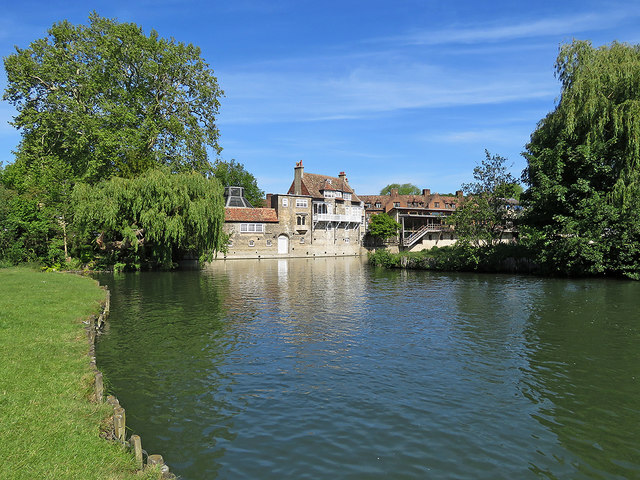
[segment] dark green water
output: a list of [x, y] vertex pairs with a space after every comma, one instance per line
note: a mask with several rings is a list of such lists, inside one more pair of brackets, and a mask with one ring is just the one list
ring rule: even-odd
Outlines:
[[111, 320], [97, 347], [98, 363], [127, 412], [128, 426], [141, 435], [146, 451], [162, 454], [174, 473], [185, 479], [370, 479], [374, 478], [495, 479], [640, 479], [640, 282], [542, 279], [538, 278], [373, 270], [358, 259], [220, 261], [208, 270], [102, 276], [98, 279], [112, 290]]

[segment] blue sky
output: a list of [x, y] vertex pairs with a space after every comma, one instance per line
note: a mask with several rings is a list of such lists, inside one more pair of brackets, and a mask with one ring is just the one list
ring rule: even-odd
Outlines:
[[[640, 43], [640, 2], [570, 1], [378, 1], [236, 0], [199, 2], [195, 1], [25, 1], [5, 2], [0, 20], [0, 53], [3, 57], [41, 37], [54, 22], [66, 19], [74, 23], [86, 23], [90, 11], [142, 26], [146, 33], [154, 28], [160, 35], [200, 46], [203, 58], [211, 65], [226, 95], [218, 119], [223, 160], [235, 159], [256, 176], [262, 190], [279, 194], [290, 186], [295, 162], [302, 159], [307, 172], [335, 175], [344, 170], [357, 193], [375, 194], [388, 183], [410, 183], [442, 193], [452, 192], [471, 179], [474, 166], [484, 158], [484, 149], [508, 158], [517, 177], [526, 165], [521, 153], [538, 121], [554, 108], [560, 92], [553, 68], [559, 45], [576, 38], [602, 45], [615, 41]], [[20, 134], [7, 123], [14, 113], [11, 106], [0, 102], [0, 161], [10, 162]], [[3, 91], [7, 78], [2, 70], [0, 85]]]

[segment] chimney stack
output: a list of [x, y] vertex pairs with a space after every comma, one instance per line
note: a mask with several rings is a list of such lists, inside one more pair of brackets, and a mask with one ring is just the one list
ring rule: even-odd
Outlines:
[[425, 196], [427, 196], [431, 194], [430, 189], [423, 189], [422, 191], [422, 195]]
[[347, 181], [346, 175], [344, 171], [339, 173], [339, 179], [344, 182], [346, 183]]
[[302, 159], [301, 161], [297, 162], [294, 171], [294, 192], [292, 192], [296, 195], [302, 195], [302, 183], [303, 173], [304, 169]]

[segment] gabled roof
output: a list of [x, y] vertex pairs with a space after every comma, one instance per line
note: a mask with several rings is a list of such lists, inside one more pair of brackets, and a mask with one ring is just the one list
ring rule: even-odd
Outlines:
[[[352, 202], [360, 202], [360, 200], [347, 182], [347, 181], [337, 177], [308, 173], [304, 172], [301, 181], [301, 190], [303, 195], [309, 195], [315, 198], [324, 198], [322, 191], [327, 190], [331, 190], [340, 191], [352, 194]], [[294, 189], [295, 179], [287, 193], [290, 194], [294, 194]]]
[[276, 210], [272, 208], [241, 208], [237, 207], [231, 208], [226, 207], [225, 210], [225, 222], [265, 222], [269, 223], [273, 222], [277, 224], [278, 220]]

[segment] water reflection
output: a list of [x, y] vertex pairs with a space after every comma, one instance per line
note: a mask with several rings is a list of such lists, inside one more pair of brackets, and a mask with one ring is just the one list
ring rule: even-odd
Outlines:
[[182, 478], [508, 478], [630, 478], [640, 473], [637, 434], [632, 430], [639, 422], [638, 393], [638, 285], [634, 283], [546, 280], [523, 277], [438, 274], [370, 269], [359, 258], [220, 261], [203, 271], [129, 275], [100, 278], [113, 289], [110, 329], [98, 343], [98, 359], [127, 411], [129, 423], [142, 437], [147, 449], [160, 452]]
[[640, 436], [637, 429], [640, 424], [640, 351], [637, 344], [640, 339], [640, 304], [637, 285], [628, 281], [548, 281], [544, 283], [545, 302], [539, 302], [531, 314], [529, 325], [525, 334], [530, 367], [524, 371], [523, 391], [531, 401], [540, 405], [536, 419], [556, 436], [563, 449], [540, 445], [538, 452], [540, 457], [535, 464], [535, 471], [551, 478], [565, 474], [574, 478], [633, 478], [640, 475]]

